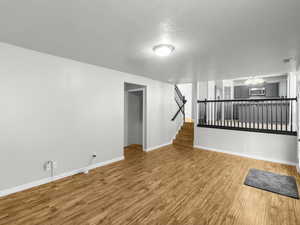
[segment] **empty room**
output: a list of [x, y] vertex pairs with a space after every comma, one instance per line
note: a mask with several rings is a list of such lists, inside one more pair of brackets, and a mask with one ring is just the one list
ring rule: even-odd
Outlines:
[[172, 0], [130, 0], [59, 0], [1, 0], [0, 5], [0, 225], [212, 225], [300, 225], [300, 103], [300, 0], [194, 0], [188, 1]]

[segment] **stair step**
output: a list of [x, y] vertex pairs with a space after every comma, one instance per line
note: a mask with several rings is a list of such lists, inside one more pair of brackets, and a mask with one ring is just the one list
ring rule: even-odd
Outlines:
[[186, 150], [184, 151], [189, 150], [193, 150], [193, 147], [191, 146], [184, 146], [176, 144], [173, 144], [174, 148], [178, 149], [179, 150]]
[[195, 122], [184, 122], [184, 125], [192, 125], [193, 127], [194, 123]]
[[194, 129], [194, 125], [187, 125], [185, 123], [182, 127], [182, 128], [187, 129]]
[[193, 149], [194, 137], [194, 123], [192, 122], [185, 122], [181, 127], [181, 128], [173, 141], [173, 145], [178, 148], [183, 149]]
[[192, 131], [187, 131], [181, 130], [177, 133], [180, 135], [187, 136], [194, 136], [194, 132]]
[[178, 134], [176, 135], [176, 139], [186, 141], [193, 141], [194, 137], [193, 139], [193, 136], [186, 136]]
[[192, 134], [194, 133], [194, 130], [192, 129], [181, 129], [179, 130], [183, 133]]
[[172, 141], [174, 142], [172, 143], [186, 146], [193, 146], [193, 142], [191, 141], [185, 141], [176, 139]]
[[186, 145], [193, 145], [193, 141], [185, 141], [176, 139], [172, 142], [179, 143]]
[[191, 131], [195, 129], [192, 127], [187, 127], [181, 126], [181, 129], [179, 130], [184, 130]]
[[184, 125], [180, 127], [182, 128], [180, 129], [194, 129], [194, 126], [189, 126]]
[[183, 148], [191, 148], [192, 150], [193, 146], [194, 145], [190, 145], [184, 144], [180, 142], [173, 142], [173, 145], [176, 146]]

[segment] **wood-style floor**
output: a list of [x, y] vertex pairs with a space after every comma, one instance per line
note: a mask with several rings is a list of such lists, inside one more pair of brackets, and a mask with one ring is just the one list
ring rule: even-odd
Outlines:
[[0, 224], [27, 225], [94, 225], [98, 224], [121, 225], [131, 224], [154, 225], [197, 225], [208, 224], [265, 225], [300, 225], [300, 201], [243, 185], [244, 178], [250, 168], [256, 168], [278, 173], [297, 176], [298, 187], [300, 180], [294, 167], [219, 153], [193, 149], [176, 149], [171, 145], [145, 154], [138, 146], [125, 149], [125, 160], [92, 170], [88, 175], [80, 174], [32, 189], [8, 196], [0, 199]]

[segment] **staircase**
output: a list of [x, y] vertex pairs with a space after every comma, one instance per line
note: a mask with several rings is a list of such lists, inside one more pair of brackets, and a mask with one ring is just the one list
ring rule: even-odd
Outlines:
[[185, 118], [185, 105], [187, 101], [180, 91], [176, 84], [175, 86], [175, 101], [178, 107], [178, 109], [174, 116], [173, 115], [172, 121], [174, 121], [180, 113], [181, 112], [182, 113], [182, 117], [184, 122], [180, 130], [173, 141], [173, 145], [176, 147], [183, 148], [193, 148], [194, 136], [194, 124], [190, 118], [189, 120]]
[[184, 122], [184, 123], [180, 130], [176, 136], [177, 137], [173, 140], [173, 144], [175, 147], [186, 148], [193, 148], [194, 136], [194, 123], [192, 122]]

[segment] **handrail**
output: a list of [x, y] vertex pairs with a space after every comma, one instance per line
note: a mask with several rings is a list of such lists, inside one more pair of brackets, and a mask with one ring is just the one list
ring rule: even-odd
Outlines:
[[183, 121], [185, 121], [185, 112], [184, 108], [187, 101], [185, 98], [185, 96], [183, 96], [180, 90], [176, 84], [174, 85], [175, 93], [178, 97], [179, 99], [182, 103], [182, 105], [180, 105], [176, 99], [176, 95], [175, 97], [175, 101], [177, 104], [177, 105], [179, 108], [175, 114], [172, 118], [171, 121], [174, 121], [178, 115], [180, 111], [181, 113], [182, 111], [183, 117]]
[[295, 110], [297, 98], [256, 98], [254, 99], [236, 99], [198, 100], [198, 126], [201, 127], [225, 129], [271, 133], [279, 134], [296, 135], [297, 133], [296, 124], [295, 120], [296, 116]]
[[171, 120], [172, 121], [174, 121], [179, 113], [181, 110], [183, 114], [183, 116], [185, 121], [185, 113], [186, 112], [182, 111], [185, 104], [186, 102], [178, 109], [178, 110], [175, 114]]
[[175, 83], [175, 90], [180, 99], [183, 100], [184, 98], [184, 97], [181, 92], [177, 85]]
[[255, 98], [257, 99], [228, 99], [212, 100], [200, 100], [196, 101], [199, 103], [218, 102], [250, 102], [267, 101], [284, 101], [293, 100], [297, 101], [297, 98], [267, 98], [261, 99]]
[[[187, 103], [186, 102], [185, 98], [184, 101], [182, 105], [180, 105], [176, 99], [175, 97], [175, 101], [178, 107], [178, 108], [182, 108], [180, 107], [184, 105], [183, 104]], [[181, 111], [183, 112], [181, 113], [184, 113], [183, 107]]]

